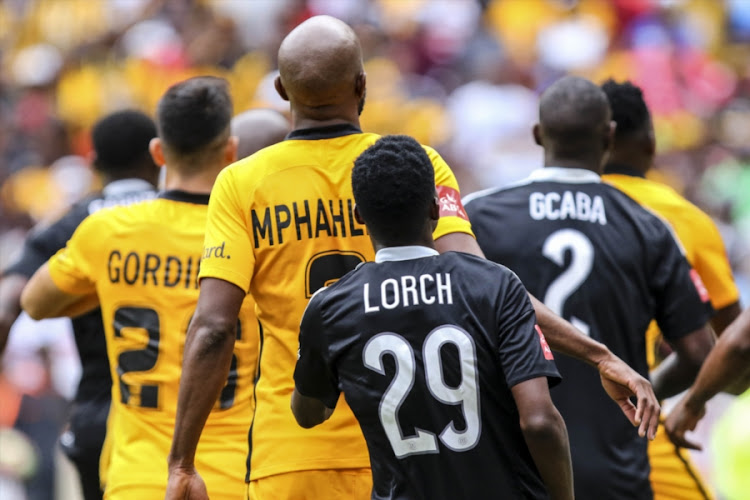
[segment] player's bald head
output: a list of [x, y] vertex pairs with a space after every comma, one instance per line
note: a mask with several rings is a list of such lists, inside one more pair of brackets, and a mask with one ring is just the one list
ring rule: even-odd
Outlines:
[[611, 114], [607, 97], [600, 87], [583, 78], [567, 76], [558, 80], [542, 94], [539, 109], [539, 124], [537, 134], [537, 141], [546, 148], [552, 148], [559, 157], [573, 158], [598, 150], [607, 150], [609, 144]]
[[274, 110], [268, 109], [254, 109], [241, 113], [233, 118], [231, 124], [231, 133], [238, 138], [237, 158], [241, 159], [251, 155], [260, 150], [283, 140], [290, 130], [290, 124], [284, 115]]
[[282, 42], [278, 54], [280, 80], [284, 93], [280, 90], [282, 97], [288, 98], [293, 104], [314, 110], [339, 105], [347, 101], [356, 103], [361, 97], [364, 82], [358, 83], [363, 77], [362, 53], [356, 34], [346, 23], [329, 16], [316, 16], [305, 21], [289, 33]]

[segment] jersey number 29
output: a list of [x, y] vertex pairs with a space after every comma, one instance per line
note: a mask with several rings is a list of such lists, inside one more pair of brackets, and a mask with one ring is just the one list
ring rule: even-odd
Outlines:
[[[453, 420], [443, 429], [439, 436], [441, 442], [452, 451], [466, 451], [472, 449], [479, 442], [481, 427], [476, 351], [473, 339], [468, 333], [456, 326], [444, 325], [433, 330], [425, 339], [422, 352], [426, 385], [432, 396], [442, 403], [453, 405], [461, 404], [466, 424], [465, 429], [458, 431]], [[379, 418], [397, 458], [401, 458], [415, 454], [438, 453], [438, 444], [435, 433], [417, 427], [415, 436], [405, 437], [398, 420], [399, 409], [414, 386], [416, 370], [414, 352], [408, 342], [397, 333], [385, 332], [377, 335], [368, 341], [363, 351], [363, 362], [366, 367], [385, 376], [383, 356], [390, 355], [396, 361], [396, 375], [382, 397], [379, 409]], [[461, 378], [460, 384], [454, 388], [445, 383], [440, 349], [447, 343], [453, 344], [458, 350]]]

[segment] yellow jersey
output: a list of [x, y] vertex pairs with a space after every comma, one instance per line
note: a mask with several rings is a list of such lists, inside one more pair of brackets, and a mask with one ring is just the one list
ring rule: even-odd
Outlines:
[[[634, 170], [625, 167], [615, 166], [615, 172], [604, 175], [602, 179], [618, 188], [643, 206], [650, 209], [663, 218], [670, 224], [684, 248], [686, 257], [700, 277], [709, 295], [714, 310], [718, 310], [739, 301], [739, 292], [735, 283], [722, 239], [718, 229], [710, 217], [667, 185], [647, 179]], [[647, 335], [650, 346], [657, 341], [659, 335], [657, 326], [652, 322]], [[652, 368], [655, 363], [654, 349], [649, 349], [649, 364]]]
[[[308, 431], [298, 426], [290, 410], [290, 399], [294, 387], [293, 374], [297, 357], [300, 320], [309, 299], [319, 288], [333, 282], [362, 262], [374, 260], [374, 251], [364, 226], [357, 223], [352, 214], [354, 202], [350, 178], [354, 159], [380, 137], [375, 134], [363, 133], [352, 124], [293, 131], [285, 141], [267, 148], [224, 169], [217, 180], [210, 200], [203, 259], [199, 276], [223, 279], [251, 293], [254, 298], [261, 331], [261, 352], [259, 374], [256, 383], [256, 412], [250, 435], [249, 480], [283, 473], [306, 470], [365, 468], [370, 466], [367, 448], [357, 420], [342, 397], [331, 419]], [[461, 204], [457, 182], [449, 167], [433, 149], [424, 147], [434, 165], [441, 215], [434, 238], [455, 232], [471, 233], [471, 226]]]
[[[199, 291], [197, 279], [209, 196], [169, 190], [155, 199], [128, 206], [102, 210], [84, 220], [64, 248], [49, 260], [51, 278], [62, 291], [74, 294], [87, 294], [95, 291], [99, 296], [112, 378], [112, 403], [108, 425], [112, 446], [105, 497], [110, 499], [163, 498], [167, 482], [167, 459], [173, 435], [186, 329], [196, 307]], [[247, 299], [240, 314], [234, 354], [228, 379], [206, 424], [197, 452], [196, 464], [206, 482], [211, 499], [237, 499], [244, 487], [244, 461], [247, 451], [247, 427], [253, 416], [253, 382], [257, 370], [258, 330], [251, 304]]]

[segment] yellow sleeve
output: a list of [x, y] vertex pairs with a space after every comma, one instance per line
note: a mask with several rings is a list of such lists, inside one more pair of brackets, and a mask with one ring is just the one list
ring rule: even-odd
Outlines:
[[438, 153], [431, 147], [423, 146], [432, 162], [435, 170], [435, 180], [440, 206], [440, 218], [433, 234], [435, 240], [447, 234], [459, 232], [474, 236], [468, 216], [462, 204], [458, 183], [451, 169]]
[[[254, 263], [254, 254], [246, 214], [250, 213], [250, 204], [248, 200], [242, 200], [238, 193], [238, 182], [235, 167], [227, 167], [220, 173], [212, 190], [209, 202], [203, 253], [200, 268], [199, 278], [218, 278], [236, 285], [247, 292], [252, 278]], [[243, 193], [251, 191], [251, 186], [242, 186]]]
[[52, 280], [59, 289], [66, 293], [78, 295], [85, 295], [96, 291], [96, 274], [95, 265], [100, 259], [98, 243], [108, 240], [102, 235], [106, 233], [106, 225], [98, 222], [102, 219], [95, 214], [85, 219], [77, 228], [65, 247], [61, 249], [49, 259], [49, 270]]
[[735, 283], [720, 232], [712, 220], [705, 214], [701, 213], [702, 217], [698, 218], [695, 222], [701, 221], [699, 226], [694, 228], [694, 233], [697, 238], [693, 265], [701, 278], [709, 293], [712, 305], [716, 311], [739, 301], [739, 292]]

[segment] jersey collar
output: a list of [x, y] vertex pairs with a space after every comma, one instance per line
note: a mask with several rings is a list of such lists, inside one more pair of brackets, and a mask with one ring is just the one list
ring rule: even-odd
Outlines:
[[348, 123], [334, 125], [294, 130], [287, 135], [285, 139], [288, 140], [292, 139], [297, 140], [310, 140], [329, 139], [349, 135], [362, 133], [360, 128]]
[[120, 196], [128, 193], [154, 190], [154, 186], [145, 180], [136, 178], [130, 178], [128, 179], [122, 179], [111, 182], [105, 186], [102, 190], [104, 197], [111, 197]]
[[529, 175], [529, 180], [533, 182], [547, 181], [567, 183], [601, 183], [600, 175], [590, 170], [575, 168], [551, 167], [546, 167], [534, 171]]
[[380, 263], [390, 261], [399, 261], [416, 259], [440, 255], [437, 251], [431, 248], [423, 246], [402, 246], [398, 247], [388, 247], [381, 249], [376, 253], [375, 260], [376, 263]]
[[632, 177], [636, 177], [645, 178], [645, 174], [627, 165], [619, 163], [611, 163], [606, 165], [604, 173], [605, 175], [610, 174], [616, 174], [628, 176]]

